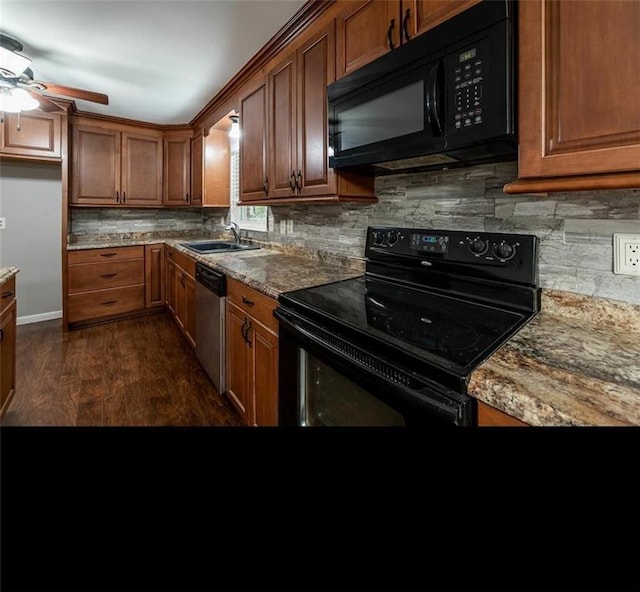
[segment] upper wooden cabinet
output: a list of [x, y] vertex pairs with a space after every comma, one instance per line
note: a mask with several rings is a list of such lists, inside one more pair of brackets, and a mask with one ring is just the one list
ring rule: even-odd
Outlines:
[[191, 157], [190, 162], [190, 188], [189, 205], [195, 206], [202, 205], [203, 201], [203, 191], [204, 187], [203, 180], [204, 155], [203, 146], [203, 137], [201, 133], [192, 136], [190, 152]]
[[341, 2], [342, 8], [337, 19], [337, 79], [359, 68], [405, 43], [475, 4], [481, 0], [366, 0], [358, 2]]
[[61, 129], [63, 116], [55, 113], [47, 113], [39, 111], [29, 111], [18, 114], [14, 113], [5, 113], [0, 128], [0, 155], [7, 156], [40, 160], [59, 160], [61, 156]]
[[203, 207], [229, 207], [230, 203], [231, 155], [228, 130], [212, 128], [204, 139], [204, 184]]
[[543, 0], [531, 0], [519, 3], [519, 180], [504, 187], [507, 193], [556, 191], [640, 186], [640, 110], [637, 103], [640, 92], [640, 73], [637, 56], [637, 44], [640, 37], [640, 2], [605, 0], [586, 2], [566, 2]]
[[165, 135], [164, 140], [164, 174], [163, 197], [163, 204], [167, 206], [184, 206], [189, 205], [190, 189], [190, 170], [191, 140], [190, 135]]
[[115, 127], [101, 127], [81, 123], [74, 126], [73, 131], [72, 160], [71, 205], [148, 206], [162, 206], [162, 189], [163, 149], [161, 132], [154, 134], [152, 130], [131, 131], [119, 129]]
[[282, 54], [279, 61], [269, 69], [267, 76], [256, 79], [240, 97], [240, 123], [242, 134], [240, 142], [240, 201], [244, 203], [287, 203], [300, 200], [335, 201], [375, 201], [373, 179], [346, 172], [335, 173], [328, 165], [328, 138], [327, 87], [335, 78], [335, 20], [321, 27], [311, 27], [288, 52]]

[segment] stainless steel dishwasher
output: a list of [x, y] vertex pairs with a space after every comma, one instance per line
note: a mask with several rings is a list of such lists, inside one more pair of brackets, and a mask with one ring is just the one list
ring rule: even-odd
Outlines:
[[207, 374], [220, 393], [224, 393], [226, 389], [225, 374], [225, 323], [226, 277], [222, 274], [200, 263], [196, 263], [196, 287], [195, 291], [196, 303], [196, 328], [195, 333], [196, 355]]

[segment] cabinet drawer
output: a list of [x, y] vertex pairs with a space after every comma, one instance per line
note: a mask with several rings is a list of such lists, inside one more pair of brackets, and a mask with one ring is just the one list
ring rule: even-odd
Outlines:
[[76, 250], [68, 252], [68, 265], [87, 263], [93, 263], [109, 261], [114, 261], [127, 259], [144, 258], [144, 246], [127, 247], [109, 248]]
[[0, 312], [4, 311], [8, 306], [12, 303], [16, 296], [16, 285], [15, 276], [1, 284], [0, 289], [1, 300], [0, 301]]
[[246, 313], [276, 333], [278, 332], [278, 323], [273, 314], [273, 312], [277, 306], [277, 301], [257, 291], [242, 283], [227, 277], [227, 298]]
[[68, 297], [69, 313], [69, 322], [74, 322], [130, 312], [144, 308], [144, 285], [116, 288], [71, 295]]
[[117, 261], [98, 264], [87, 264], [69, 266], [68, 283], [70, 294], [92, 290], [98, 290], [144, 283], [144, 260], [132, 259], [134, 260]]
[[190, 276], [195, 279], [195, 268], [196, 262], [188, 256], [172, 247], [168, 249], [168, 258], [173, 261], [186, 272]]

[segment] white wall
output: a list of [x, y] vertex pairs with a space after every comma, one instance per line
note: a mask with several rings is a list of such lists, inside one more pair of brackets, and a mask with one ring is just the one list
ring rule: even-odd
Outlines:
[[0, 229], [0, 266], [13, 266], [20, 269], [16, 279], [18, 302], [18, 324], [40, 321], [62, 317], [61, 225], [62, 203], [61, 164], [48, 163], [0, 162], [0, 217], [6, 218], [6, 229]]

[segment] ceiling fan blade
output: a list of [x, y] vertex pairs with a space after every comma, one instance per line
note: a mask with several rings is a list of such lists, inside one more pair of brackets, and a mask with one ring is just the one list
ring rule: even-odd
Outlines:
[[45, 96], [37, 92], [24, 88], [27, 93], [38, 102], [40, 106], [39, 109], [46, 112], [52, 112], [63, 111], [66, 109], [59, 105], [52, 100]]
[[109, 101], [108, 96], [105, 94], [59, 85], [53, 83], [37, 81], [46, 87], [46, 92], [58, 95], [80, 99], [101, 104], [108, 105]]

